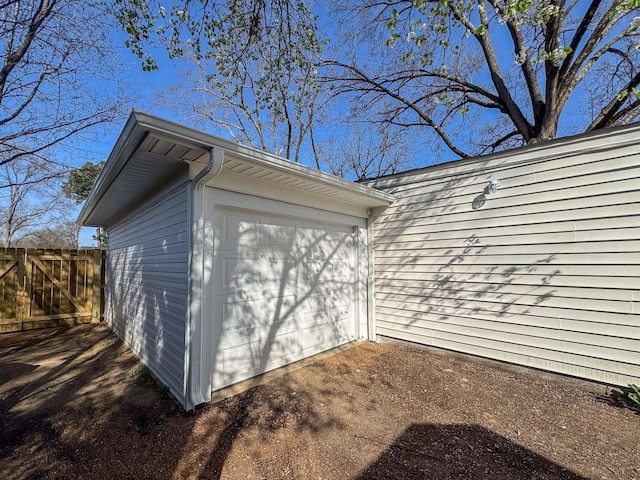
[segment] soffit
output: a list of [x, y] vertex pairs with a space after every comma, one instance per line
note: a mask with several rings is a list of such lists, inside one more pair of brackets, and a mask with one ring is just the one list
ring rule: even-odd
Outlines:
[[[249, 148], [186, 127], [169, 121], [135, 111], [130, 118], [94, 187], [79, 217], [79, 221], [86, 226], [107, 226], [111, 220], [144, 201], [165, 185], [180, 179], [191, 179], [207, 165], [212, 147], [223, 150], [225, 160], [219, 179], [227, 179], [229, 185], [244, 185], [249, 192], [252, 182], [266, 183], [276, 187], [273, 191], [284, 189], [315, 197], [321, 208], [324, 198], [331, 209], [338, 210], [340, 203], [365, 209], [388, 206], [394, 198], [389, 194], [358, 184]], [[228, 188], [214, 177], [207, 184]]]

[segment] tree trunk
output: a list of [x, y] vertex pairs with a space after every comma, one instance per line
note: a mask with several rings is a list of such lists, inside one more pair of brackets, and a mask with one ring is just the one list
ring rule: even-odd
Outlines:
[[538, 133], [527, 142], [528, 144], [532, 144], [552, 140], [557, 138], [557, 134], [559, 121], [559, 114], [554, 113], [546, 116], [541, 125]]
[[10, 247], [12, 223], [12, 214], [10, 213], [9, 212], [5, 220], [4, 245], [6, 249], [7, 248]]

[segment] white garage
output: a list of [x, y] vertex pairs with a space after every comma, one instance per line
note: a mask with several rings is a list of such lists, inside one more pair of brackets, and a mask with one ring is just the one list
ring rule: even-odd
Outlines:
[[105, 317], [112, 327], [187, 409], [209, 400], [213, 391], [354, 340], [374, 338], [372, 297], [371, 258], [372, 218], [392, 202], [393, 196], [292, 163], [147, 114], [133, 112], [79, 217], [82, 225], [104, 227], [108, 234], [107, 298]]

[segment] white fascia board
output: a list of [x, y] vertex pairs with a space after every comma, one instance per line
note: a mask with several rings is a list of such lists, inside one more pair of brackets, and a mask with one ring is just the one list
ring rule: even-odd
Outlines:
[[238, 144], [174, 122], [140, 112], [134, 112], [135, 117], [138, 125], [153, 134], [158, 134], [167, 139], [174, 139], [178, 143], [205, 150], [217, 147], [246, 162], [259, 165], [266, 165], [274, 169], [290, 175], [306, 178], [311, 178], [316, 182], [325, 184], [333, 187], [342, 188], [361, 195], [364, 202], [371, 203], [370, 207], [387, 206], [395, 200], [394, 196], [385, 192], [381, 192], [359, 184], [283, 159], [271, 154]]
[[236, 151], [231, 152], [234, 157], [241, 160], [248, 165], [265, 166], [274, 171], [279, 172], [291, 177], [308, 180], [334, 188], [348, 191], [353, 195], [357, 196], [360, 205], [369, 208], [371, 208], [390, 205], [395, 199], [393, 195], [373, 189], [367, 186], [349, 181], [339, 177], [308, 167], [261, 152], [237, 145], [234, 145]]
[[108, 188], [125, 166], [129, 158], [137, 148], [144, 135], [138, 128], [136, 116], [136, 112], [132, 112], [127, 121], [117, 141], [108, 158], [79, 214], [77, 221], [80, 225], [85, 225], [89, 217]]
[[[78, 224], [89, 225], [90, 216], [112, 183], [122, 171], [147, 134], [156, 135], [164, 139], [174, 141], [179, 144], [209, 151], [213, 148], [219, 148], [244, 162], [267, 167], [293, 177], [305, 178], [334, 188], [346, 190], [357, 197], [360, 205], [368, 208], [385, 207], [391, 204], [395, 199], [393, 195], [373, 189], [365, 185], [354, 183], [332, 175], [282, 159], [268, 153], [249, 148], [168, 120], [134, 110], [128, 120], [78, 217]], [[191, 169], [195, 172], [199, 169]]]
[[208, 186], [232, 192], [236, 192], [265, 199], [294, 204], [326, 211], [349, 215], [361, 218], [367, 218], [370, 208], [356, 204], [335, 200], [331, 198], [305, 192], [299, 189], [290, 188], [265, 181], [228, 172], [223, 170], [221, 174], [206, 184]]

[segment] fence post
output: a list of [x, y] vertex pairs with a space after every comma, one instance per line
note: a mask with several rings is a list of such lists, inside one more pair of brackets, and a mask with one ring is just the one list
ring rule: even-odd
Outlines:
[[31, 285], [30, 270], [28, 267], [28, 253], [27, 249], [16, 249], [18, 282], [21, 290], [19, 304], [16, 313], [19, 308], [20, 312], [20, 330], [24, 330], [24, 322], [29, 319], [31, 312]]
[[102, 273], [102, 249], [96, 249], [93, 253], [92, 278], [92, 310], [91, 323], [99, 323], [101, 319], [102, 281], [101, 283]]

